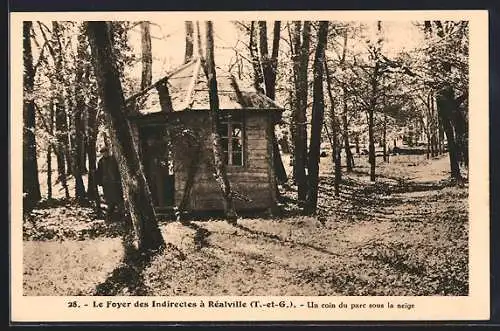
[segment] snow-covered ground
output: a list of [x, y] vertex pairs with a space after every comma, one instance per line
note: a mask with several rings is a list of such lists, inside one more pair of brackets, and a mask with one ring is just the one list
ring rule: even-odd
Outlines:
[[94, 220], [90, 210], [72, 205], [36, 210], [25, 220], [24, 275], [24, 295], [69, 295], [80, 294], [123, 295], [398, 295], [468, 295], [468, 187], [450, 186], [447, 156], [426, 161], [425, 156], [391, 156], [391, 163], [383, 164], [381, 158], [377, 158], [379, 176], [374, 184], [368, 181], [366, 156], [357, 158], [355, 172], [344, 175], [340, 197], [334, 197], [330, 157], [321, 158], [320, 207], [318, 217], [302, 216], [292, 201], [296, 194], [293, 186], [283, 193], [287, 200], [283, 217], [272, 219], [257, 216], [239, 219], [236, 226], [219, 219], [202, 220], [185, 223], [161, 221], [160, 226], [168, 248], [140, 268], [124, 258], [119, 231], [101, 220]]

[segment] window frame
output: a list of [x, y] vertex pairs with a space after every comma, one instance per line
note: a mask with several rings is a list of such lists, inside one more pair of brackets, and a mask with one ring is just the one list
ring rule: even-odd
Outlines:
[[[226, 126], [227, 129], [222, 133], [221, 127], [219, 127], [219, 133], [221, 140], [221, 146], [224, 154], [225, 160], [225, 165], [231, 167], [243, 168], [246, 164], [245, 155], [245, 149], [246, 145], [245, 138], [245, 118], [243, 113], [235, 114], [228, 112], [224, 112], [219, 115], [219, 126]], [[233, 150], [233, 130], [235, 123], [239, 124], [241, 132], [240, 135], [240, 142], [241, 146], [240, 150], [241, 158], [241, 163], [235, 164], [233, 156], [234, 151]], [[222, 142], [225, 140], [225, 143]]]

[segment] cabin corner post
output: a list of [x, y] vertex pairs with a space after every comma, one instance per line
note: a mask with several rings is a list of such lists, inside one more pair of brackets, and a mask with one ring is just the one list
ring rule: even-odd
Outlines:
[[266, 139], [268, 152], [267, 154], [268, 174], [269, 190], [271, 198], [271, 204], [268, 208], [268, 212], [269, 212], [271, 216], [279, 214], [278, 202], [277, 191], [277, 182], [275, 173], [274, 160], [274, 152], [273, 137], [275, 121], [272, 113], [268, 113], [267, 116]]

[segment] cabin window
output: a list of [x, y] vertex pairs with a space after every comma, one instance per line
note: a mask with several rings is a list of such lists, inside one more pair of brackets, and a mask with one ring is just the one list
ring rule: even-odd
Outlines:
[[226, 164], [236, 166], [243, 166], [244, 161], [243, 150], [243, 118], [241, 114], [225, 114], [220, 117], [219, 135], [220, 133], [222, 148]]

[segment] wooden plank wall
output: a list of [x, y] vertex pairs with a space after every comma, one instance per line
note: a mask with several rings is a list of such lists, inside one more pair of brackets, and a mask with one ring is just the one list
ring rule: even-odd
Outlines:
[[[228, 166], [228, 176], [233, 190], [240, 196], [244, 197], [249, 200], [235, 199], [236, 208], [240, 210], [249, 209], [272, 208], [276, 205], [274, 192], [271, 184], [274, 170], [269, 165], [269, 159], [272, 155], [272, 149], [270, 154], [269, 128], [272, 128], [271, 117], [267, 112], [246, 112], [245, 117], [244, 141], [245, 155], [244, 167]], [[190, 127], [202, 137], [203, 145], [198, 156], [200, 161], [191, 196], [189, 209], [194, 211], [213, 210], [219, 210], [223, 208], [220, 189], [213, 177], [213, 167], [212, 144], [208, 122], [208, 114], [199, 112], [195, 113], [187, 113], [179, 114], [179, 122], [186, 127]], [[181, 142], [182, 137], [178, 136], [174, 140], [175, 170], [175, 201], [177, 205], [182, 199], [186, 183], [188, 167], [192, 159], [185, 142]]]

